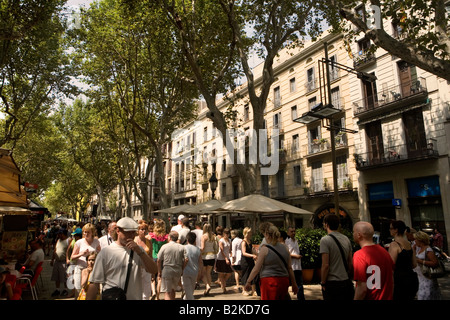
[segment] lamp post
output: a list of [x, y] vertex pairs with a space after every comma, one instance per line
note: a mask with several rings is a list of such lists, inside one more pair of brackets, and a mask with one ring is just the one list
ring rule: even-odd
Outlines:
[[216, 175], [215, 171], [214, 171], [211, 176], [209, 180], [210, 186], [212, 193], [212, 199], [216, 198], [215, 197], [215, 192], [217, 188], [218, 180], [216, 177]]
[[[216, 174], [215, 170], [214, 170], [209, 180], [210, 186], [212, 193], [212, 199], [216, 198], [215, 197], [215, 192], [217, 188], [218, 180], [216, 176]], [[216, 214], [212, 213], [212, 225], [214, 229], [215, 227], [215, 215]]]
[[335, 214], [339, 214], [339, 199], [337, 175], [336, 155], [335, 136], [335, 130], [351, 133], [356, 133], [357, 131], [336, 126], [334, 125], [333, 120], [334, 116], [343, 111], [332, 106], [331, 82], [330, 75], [330, 65], [337, 68], [342, 69], [350, 73], [356, 74], [358, 78], [374, 82], [377, 78], [373, 75], [358, 71], [349, 67], [340, 64], [330, 60], [329, 61], [327, 43], [324, 41], [324, 48], [325, 58], [319, 61], [319, 75], [321, 70], [320, 65], [324, 65], [326, 74], [326, 78], [324, 78], [325, 83], [323, 85], [326, 88], [324, 96], [324, 103], [322, 100], [322, 84], [320, 82], [321, 102], [313, 107], [310, 111], [303, 113], [301, 117], [293, 120], [303, 124], [308, 124], [318, 120], [327, 121], [322, 125], [330, 131], [333, 181], [334, 195]]

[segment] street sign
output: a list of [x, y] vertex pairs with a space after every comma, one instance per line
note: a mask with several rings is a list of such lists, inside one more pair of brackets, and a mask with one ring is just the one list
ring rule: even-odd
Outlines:
[[395, 208], [400, 209], [402, 205], [402, 203], [401, 199], [392, 199], [392, 204]]

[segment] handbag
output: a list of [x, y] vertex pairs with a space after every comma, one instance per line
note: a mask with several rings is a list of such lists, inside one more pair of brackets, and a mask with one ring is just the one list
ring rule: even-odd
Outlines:
[[[428, 266], [427, 266], [423, 264], [421, 270], [424, 276], [429, 279], [440, 278], [445, 276], [445, 266], [443, 262], [438, 257], [438, 265], [434, 267]], [[425, 260], [423, 261], [427, 261], [427, 253], [425, 250]]]
[[119, 287], [114, 287], [107, 289], [102, 292], [102, 300], [127, 300], [126, 294], [128, 285], [129, 278], [131, 270], [133, 253], [133, 250], [131, 250], [128, 263], [127, 275], [126, 276], [125, 286], [123, 289]]

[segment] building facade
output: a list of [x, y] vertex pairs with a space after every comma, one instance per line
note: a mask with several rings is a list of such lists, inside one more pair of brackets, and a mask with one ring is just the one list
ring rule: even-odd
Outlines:
[[[306, 43], [302, 48], [288, 49], [281, 51], [274, 64], [275, 81], [272, 86], [264, 116], [269, 138], [278, 140], [279, 167], [276, 174], [262, 177], [257, 190], [267, 196], [305, 209], [313, 213], [312, 217], [295, 217], [288, 214], [266, 215], [266, 219], [280, 226], [295, 222], [297, 227], [310, 226], [321, 227], [323, 215], [334, 210], [333, 156], [335, 158], [339, 203], [339, 213], [346, 228], [350, 229], [355, 222], [362, 220], [371, 222], [381, 239], [389, 237], [389, 219], [400, 219], [413, 228], [430, 232], [437, 227], [445, 237], [450, 229], [449, 173], [450, 125], [450, 86], [446, 81], [408, 64], [380, 49], [370, 54], [370, 41], [360, 37], [350, 46], [345, 44], [341, 35], [325, 33], [318, 41]], [[206, 116], [208, 108], [200, 101], [197, 120], [177, 131], [165, 149], [167, 156], [164, 166], [166, 186], [173, 206], [189, 203], [194, 205], [215, 198], [224, 202], [244, 196], [241, 181], [233, 165], [227, 162], [226, 151], [220, 133]], [[246, 137], [252, 129], [253, 114], [245, 83], [229, 95], [234, 98], [233, 108], [238, 114], [232, 126]], [[305, 125], [294, 121], [305, 113], [313, 110], [326, 99], [325, 83], [330, 83], [331, 104], [339, 111], [330, 122], [319, 120]], [[244, 227], [250, 218], [243, 215], [225, 214], [219, 217], [218, 223], [232, 227]], [[328, 60], [350, 68], [353, 72], [328, 64], [329, 78], [327, 82], [325, 65], [320, 62], [325, 57], [325, 46], [327, 50]], [[209, 179], [214, 171], [218, 180], [216, 190], [210, 190]], [[224, 112], [230, 105], [230, 99], [221, 99], [216, 103]], [[399, 37], [396, 27], [385, 21], [384, 29]], [[261, 64], [253, 69], [257, 83], [263, 68]], [[358, 72], [375, 76], [377, 81], [358, 76]], [[334, 130], [334, 142], [330, 138], [330, 130]], [[276, 137], [273, 129], [279, 129]]]

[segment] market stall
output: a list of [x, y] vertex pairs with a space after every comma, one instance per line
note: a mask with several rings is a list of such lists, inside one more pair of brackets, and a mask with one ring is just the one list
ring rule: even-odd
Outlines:
[[28, 205], [26, 192], [20, 183], [20, 171], [12, 157], [12, 151], [0, 148], [0, 241], [1, 239], [0, 248], [1, 258], [5, 260], [10, 260], [19, 259], [24, 256], [27, 248], [28, 227], [29, 227], [31, 212]]

